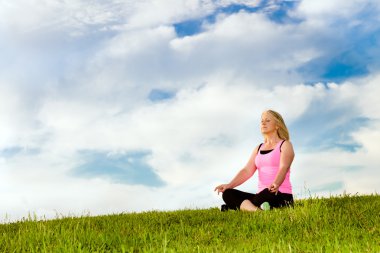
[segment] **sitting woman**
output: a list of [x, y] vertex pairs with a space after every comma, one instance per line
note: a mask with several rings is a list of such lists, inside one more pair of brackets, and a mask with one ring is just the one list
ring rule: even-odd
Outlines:
[[[230, 183], [217, 186], [214, 191], [222, 192], [225, 205], [222, 205], [222, 212], [229, 209], [249, 211], [254, 211], [285, 206], [293, 205], [293, 201], [292, 188], [290, 180], [290, 169], [294, 156], [293, 146], [289, 140], [289, 133], [285, 123], [281, 115], [273, 110], [268, 110], [262, 113], [261, 122], [261, 132], [264, 138], [264, 142], [259, 145], [254, 149], [248, 162], [244, 168], [240, 170]], [[254, 194], [241, 191], [234, 188], [240, 185], [253, 176], [258, 169], [258, 193]]]

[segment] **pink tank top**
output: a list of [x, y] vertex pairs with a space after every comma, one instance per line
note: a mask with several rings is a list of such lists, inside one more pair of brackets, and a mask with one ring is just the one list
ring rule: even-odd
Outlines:
[[[280, 141], [272, 151], [268, 153], [264, 154], [260, 154], [261, 146], [255, 159], [255, 164], [258, 170], [258, 192], [260, 192], [271, 185], [275, 179], [276, 176], [279, 169], [281, 152], [280, 147], [284, 141]], [[279, 188], [279, 192], [285, 193], [292, 194], [292, 187], [290, 181], [290, 167], [286, 174], [285, 179]]]

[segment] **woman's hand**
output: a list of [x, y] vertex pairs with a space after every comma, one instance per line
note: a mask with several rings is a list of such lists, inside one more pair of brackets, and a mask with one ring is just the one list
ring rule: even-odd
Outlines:
[[218, 194], [218, 196], [221, 191], [222, 193], [226, 190], [232, 187], [228, 184], [222, 184], [218, 186], [214, 189], [215, 192], [216, 190]]
[[279, 189], [279, 185], [273, 182], [269, 187], [270, 188], [268, 188], [270, 192], [275, 193], [277, 196], [277, 193]]

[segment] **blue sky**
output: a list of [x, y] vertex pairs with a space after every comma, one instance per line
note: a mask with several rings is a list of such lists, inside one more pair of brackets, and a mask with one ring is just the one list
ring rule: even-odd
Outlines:
[[[291, 176], [296, 198], [347, 193], [371, 194], [379, 191], [378, 178], [380, 127], [379, 101], [380, 89], [380, 5], [374, 0], [324, 1], [237, 0], [203, 1], [192, 0], [170, 1], [77, 1], [51, 1], [47, 4], [19, 0], [11, 3], [0, 3], [0, 47], [2, 51], [0, 62], [0, 158], [1, 201], [0, 217], [21, 218], [31, 212], [38, 216], [53, 217], [58, 213], [79, 215], [85, 211], [95, 215], [119, 212], [213, 207], [221, 204], [221, 198], [213, 192], [215, 185], [229, 181], [246, 162], [254, 147], [262, 141], [259, 126], [261, 112], [269, 108], [279, 111], [287, 122], [296, 154]], [[256, 192], [257, 179], [256, 175], [238, 189]]]

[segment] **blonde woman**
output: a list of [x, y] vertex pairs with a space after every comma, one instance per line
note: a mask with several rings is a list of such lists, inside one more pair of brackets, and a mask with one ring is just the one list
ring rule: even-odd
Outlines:
[[[249, 211], [255, 211], [263, 209], [275, 208], [284, 206], [293, 205], [293, 201], [292, 186], [290, 180], [290, 169], [294, 156], [293, 146], [289, 140], [289, 133], [285, 123], [281, 115], [273, 110], [267, 110], [262, 113], [260, 129], [265, 141], [254, 149], [250, 158], [247, 163], [228, 184], [221, 184], [214, 189], [219, 194], [221, 191], [225, 205], [222, 205], [222, 212], [229, 209]], [[258, 193], [254, 194], [240, 191], [234, 188], [242, 184], [255, 174], [258, 170]]]

